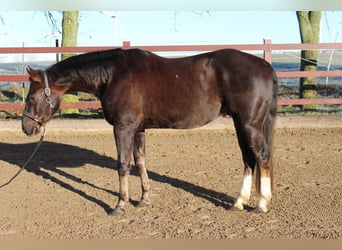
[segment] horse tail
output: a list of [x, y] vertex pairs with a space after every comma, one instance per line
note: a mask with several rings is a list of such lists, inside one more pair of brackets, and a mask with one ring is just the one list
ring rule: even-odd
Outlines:
[[[275, 119], [277, 111], [277, 101], [278, 83], [278, 79], [276, 74], [274, 70], [272, 72], [273, 83], [272, 86], [273, 90], [272, 95], [272, 99], [270, 103], [268, 111], [267, 111], [265, 120], [263, 125], [263, 129], [265, 146], [268, 149], [269, 153], [268, 159], [269, 163], [270, 178], [271, 184], [271, 191], [273, 192], [274, 188], [273, 167], [273, 139], [274, 127]], [[257, 166], [256, 171], [256, 191], [260, 194], [261, 183], [260, 166]]]

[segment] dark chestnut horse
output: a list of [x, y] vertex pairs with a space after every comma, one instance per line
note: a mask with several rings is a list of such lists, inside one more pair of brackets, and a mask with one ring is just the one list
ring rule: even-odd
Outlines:
[[273, 184], [273, 169], [271, 161], [271, 149], [274, 119], [276, 114], [277, 82], [276, 74], [270, 64], [264, 60], [252, 55], [232, 49], [225, 49], [183, 58], [169, 59], [160, 57], [150, 52], [138, 49], [126, 50], [117, 49], [97, 52], [75, 56], [53, 65], [44, 71], [27, 68], [31, 83], [22, 120], [23, 131], [28, 135], [39, 134], [41, 126], [48, 122], [59, 108], [62, 95], [69, 91], [78, 91], [92, 93], [101, 101], [105, 118], [113, 127], [117, 151], [119, 182], [120, 182], [119, 201], [112, 213], [119, 216], [125, 212], [124, 207], [129, 198], [128, 189], [128, 176], [130, 172], [130, 158], [132, 153], [141, 178], [142, 194], [139, 206], [150, 205], [150, 186], [145, 164], [145, 128], [163, 128], [186, 129], [198, 127], [206, 124], [221, 115], [232, 115], [244, 163], [244, 173], [240, 193], [234, 204], [233, 209], [243, 210], [245, 203], [250, 199], [253, 172], [256, 173], [256, 186], [260, 196], [260, 200], [256, 212], [268, 212], [267, 206], [271, 198]]

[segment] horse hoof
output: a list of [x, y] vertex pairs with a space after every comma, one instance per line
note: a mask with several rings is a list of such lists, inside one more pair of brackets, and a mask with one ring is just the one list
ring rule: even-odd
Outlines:
[[229, 209], [232, 211], [243, 211], [244, 210], [244, 206], [241, 204], [235, 204]]
[[140, 200], [137, 206], [137, 207], [141, 208], [146, 207], [150, 205], [150, 202], [145, 200], [141, 200], [141, 202]]
[[235, 211], [240, 212], [244, 210], [238, 207], [232, 206], [232, 207], [228, 209], [231, 211]]
[[123, 215], [125, 214], [125, 210], [124, 209], [120, 207], [116, 207], [110, 214], [112, 216], [118, 217]]
[[252, 210], [253, 213], [262, 214], [267, 213], [268, 212], [267, 208], [256, 207], [256, 208]]

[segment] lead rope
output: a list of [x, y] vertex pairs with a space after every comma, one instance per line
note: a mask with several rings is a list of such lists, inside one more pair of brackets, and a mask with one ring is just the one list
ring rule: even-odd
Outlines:
[[6, 186], [12, 182], [27, 166], [30, 162], [36, 153], [38, 149], [43, 141], [45, 134], [45, 126], [41, 126], [43, 127], [43, 131], [42, 131], [40, 139], [37, 144], [35, 148], [32, 153], [28, 159], [25, 163], [15, 175], [5, 183], [0, 186], [0, 188], [2, 188]]

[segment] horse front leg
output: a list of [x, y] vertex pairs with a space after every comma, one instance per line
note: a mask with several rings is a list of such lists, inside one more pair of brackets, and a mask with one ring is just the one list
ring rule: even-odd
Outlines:
[[118, 164], [119, 186], [119, 200], [115, 208], [111, 213], [111, 215], [118, 216], [123, 215], [125, 212], [124, 207], [126, 203], [129, 199], [128, 186], [128, 179], [130, 172], [130, 160], [132, 152], [133, 138], [133, 134], [134, 134], [131, 130], [114, 128], [114, 133], [117, 150], [118, 160]]
[[140, 131], [135, 133], [134, 140], [133, 154], [135, 162], [135, 165], [138, 170], [140, 177], [142, 190], [142, 194], [141, 199], [139, 202], [138, 207], [144, 207], [150, 204], [149, 194], [150, 188], [150, 186], [147, 172], [146, 168], [145, 153], [145, 133], [144, 131]]

